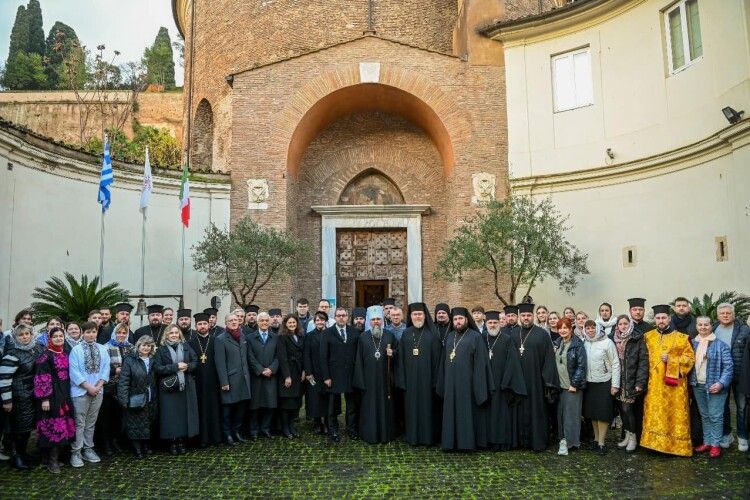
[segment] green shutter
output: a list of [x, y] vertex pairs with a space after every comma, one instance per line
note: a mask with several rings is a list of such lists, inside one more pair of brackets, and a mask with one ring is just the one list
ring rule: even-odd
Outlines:
[[685, 58], [681, 22], [680, 9], [678, 8], [672, 11], [668, 14], [672, 62], [672, 70], [678, 69], [685, 65]]
[[689, 40], [690, 59], [693, 60], [703, 55], [701, 34], [700, 27], [700, 20], [697, 0], [688, 0], [685, 5], [686, 9], [688, 34]]

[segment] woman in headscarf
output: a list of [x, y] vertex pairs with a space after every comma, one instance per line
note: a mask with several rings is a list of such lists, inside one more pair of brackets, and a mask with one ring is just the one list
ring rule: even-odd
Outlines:
[[584, 325], [585, 334], [584, 341], [587, 364], [587, 382], [583, 404], [583, 416], [591, 420], [595, 439], [594, 449], [603, 456], [606, 452], [605, 440], [609, 426], [614, 417], [614, 406], [612, 397], [618, 393], [620, 385], [620, 362], [615, 345], [612, 340], [608, 338], [604, 330], [597, 330], [595, 321], [587, 320]]
[[172, 324], [168, 326], [162, 339], [162, 344], [157, 351], [154, 361], [158, 381], [159, 401], [159, 424], [161, 438], [170, 441], [170, 453], [174, 455], [186, 453], [185, 439], [198, 435], [199, 431], [197, 395], [196, 387], [192, 373], [197, 367], [198, 362], [197, 355], [185, 340], [181, 331], [177, 325]]
[[580, 339], [585, 341], [586, 336], [585, 329], [585, 323], [589, 320], [589, 316], [586, 312], [582, 311], [578, 311], [575, 316], [575, 321], [574, 334], [580, 338]]
[[69, 356], [73, 348], [77, 345], [81, 344], [83, 341], [82, 333], [80, 324], [75, 322], [71, 322], [67, 324], [65, 334], [64, 352]]
[[34, 395], [37, 400], [37, 445], [43, 456], [43, 461], [50, 472], [55, 473], [60, 473], [59, 458], [60, 449], [68, 445], [75, 437], [75, 424], [73, 416], [73, 407], [70, 393], [69, 360], [63, 349], [65, 338], [64, 331], [58, 327], [52, 327], [48, 332], [48, 339], [47, 350], [40, 355], [35, 361]]
[[606, 335], [612, 340], [615, 327], [617, 321], [616, 317], [613, 317], [613, 312], [611, 304], [604, 302], [599, 306], [598, 315], [595, 321], [596, 323], [597, 330], [604, 330]]
[[36, 342], [32, 327], [20, 323], [12, 331], [12, 342], [7, 345], [0, 367], [0, 397], [3, 403], [3, 410], [9, 414], [9, 427], [11, 442], [12, 466], [19, 470], [29, 469], [27, 463], [29, 458], [26, 452], [27, 444], [35, 423], [34, 390], [35, 361], [44, 350], [44, 346]]
[[150, 454], [149, 443], [153, 421], [156, 413], [155, 403], [157, 394], [155, 370], [152, 358], [155, 354], [156, 348], [153, 338], [147, 334], [139, 338], [132, 353], [124, 357], [117, 388], [117, 399], [123, 409], [124, 430], [127, 436], [131, 440], [136, 458], [142, 458], [144, 454]]
[[109, 380], [110, 370], [110, 363], [108, 351], [105, 347], [97, 343], [98, 326], [95, 322], [89, 321], [81, 325], [83, 342], [73, 348], [69, 356], [70, 368], [71, 394], [75, 413], [76, 433], [76, 438], [71, 447], [71, 467], [83, 467], [84, 460], [93, 463], [101, 462], [94, 449], [94, 434], [96, 423], [103, 398], [103, 386]]
[[36, 338], [36, 341], [46, 347], [48, 344], [48, 335], [50, 331], [54, 328], [63, 328], [63, 322], [61, 318], [56, 316], [53, 316], [47, 320], [45, 327], [39, 333]]
[[104, 388], [104, 396], [100, 413], [100, 417], [97, 421], [96, 438], [104, 453], [108, 457], [123, 451], [118, 441], [122, 434], [122, 414], [121, 407], [117, 399], [117, 388], [124, 358], [134, 351], [134, 347], [128, 340], [130, 333], [128, 324], [118, 323], [113, 327], [110, 339], [105, 345], [110, 357], [110, 377]]
[[621, 373], [620, 382], [620, 390], [616, 397], [625, 435], [623, 440], [618, 443], [618, 448], [624, 448], [629, 452], [634, 452], [638, 445], [637, 436], [639, 429], [639, 423], [636, 416], [635, 405], [638, 398], [642, 397], [647, 388], [649, 372], [649, 364], [648, 351], [643, 338], [643, 333], [634, 329], [634, 325], [628, 315], [621, 315], [616, 318], [616, 324], [612, 338], [615, 344], [620, 362]]

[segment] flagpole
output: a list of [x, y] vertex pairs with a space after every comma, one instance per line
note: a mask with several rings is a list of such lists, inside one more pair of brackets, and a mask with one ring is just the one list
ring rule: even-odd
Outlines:
[[104, 265], [104, 250], [105, 228], [105, 212], [102, 208], [101, 215], [100, 240], [100, 253], [99, 280], [99, 284], [101, 290], [104, 284], [104, 277], [103, 273]]
[[141, 258], [141, 280], [140, 285], [141, 295], [145, 295], [145, 264], [146, 242], [146, 208], [142, 212], [142, 235]]
[[184, 273], [185, 265], [185, 226], [183, 223], [182, 228], [182, 240], [181, 263], [181, 294], [183, 298], [184, 303], [184, 291], [185, 281], [184, 277], [185, 277]]

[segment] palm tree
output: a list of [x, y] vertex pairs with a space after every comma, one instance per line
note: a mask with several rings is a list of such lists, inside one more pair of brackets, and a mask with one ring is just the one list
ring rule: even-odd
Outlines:
[[733, 305], [735, 309], [735, 315], [743, 324], [750, 315], [750, 296], [745, 295], [734, 291], [723, 291], [714, 301], [713, 294], [704, 294], [702, 300], [698, 297], [694, 297], [691, 304], [692, 313], [698, 316], [709, 316], [713, 321], [717, 321], [717, 306], [722, 303], [729, 303]]
[[44, 287], [37, 287], [32, 295], [38, 302], [32, 303], [35, 321], [45, 322], [51, 317], [56, 316], [66, 321], [85, 321], [90, 311], [114, 306], [117, 302], [128, 301], [129, 292], [119, 287], [119, 283], [115, 282], [99, 288], [99, 277], [95, 277], [91, 280], [84, 274], [79, 281], [70, 273], [65, 272], [64, 280], [58, 277], [53, 277], [46, 281]]

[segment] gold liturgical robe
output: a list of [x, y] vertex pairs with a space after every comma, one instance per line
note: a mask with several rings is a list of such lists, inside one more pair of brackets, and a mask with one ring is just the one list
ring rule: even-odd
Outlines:
[[[659, 452], [683, 456], [692, 456], [690, 425], [689, 398], [688, 394], [689, 386], [688, 375], [694, 364], [695, 357], [688, 335], [675, 331], [662, 335], [655, 329], [646, 333], [644, 337], [648, 350], [650, 367], [648, 387], [644, 402], [643, 430], [640, 445]], [[665, 381], [665, 376], [677, 380], [677, 385], [668, 385]], [[661, 354], [667, 354], [668, 358], [667, 362], [662, 361]]]

